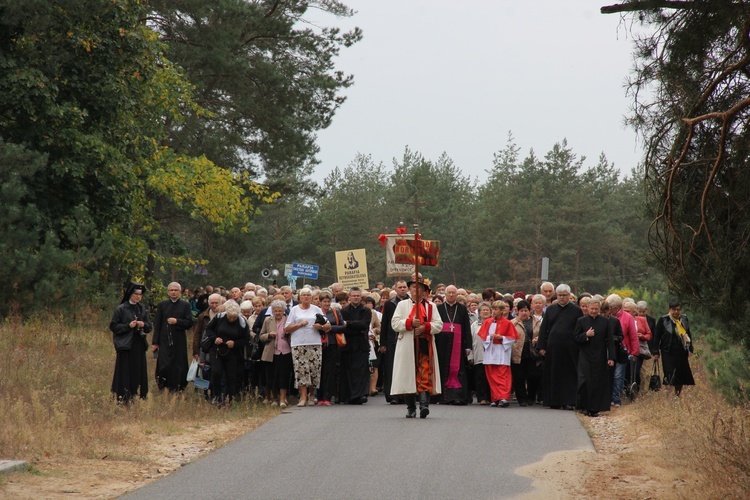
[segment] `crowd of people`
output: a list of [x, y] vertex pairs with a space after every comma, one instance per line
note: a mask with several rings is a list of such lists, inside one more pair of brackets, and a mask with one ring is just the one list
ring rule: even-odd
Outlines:
[[222, 407], [241, 397], [259, 398], [263, 403], [286, 407], [294, 396], [297, 407], [342, 404], [360, 405], [380, 394], [387, 403], [407, 406], [406, 418], [428, 417], [431, 404], [478, 405], [506, 408], [514, 401], [520, 406], [540, 405], [554, 409], [579, 410], [592, 418], [621, 405], [624, 391], [639, 391], [644, 359], [661, 360], [665, 382], [679, 395], [684, 385], [694, 385], [689, 359], [693, 349], [689, 323], [677, 301], [671, 301], [668, 313], [656, 319], [648, 314], [648, 304], [613, 294], [606, 297], [583, 293], [575, 298], [566, 284], [542, 283], [538, 294], [503, 294], [489, 287], [478, 293], [451, 285], [431, 286], [431, 282], [413, 274], [410, 280], [397, 280], [390, 289], [381, 283], [369, 291], [336, 283], [327, 288], [305, 287], [295, 292], [290, 286], [259, 286], [252, 283], [229, 289], [208, 286], [190, 292], [175, 282], [167, 287], [169, 298], [156, 304], [153, 320], [143, 303], [144, 285], [129, 282], [110, 323], [116, 354], [112, 391], [123, 404], [148, 394], [147, 351], [157, 357], [155, 377], [159, 390], [183, 391], [193, 376], [208, 382], [205, 398]]

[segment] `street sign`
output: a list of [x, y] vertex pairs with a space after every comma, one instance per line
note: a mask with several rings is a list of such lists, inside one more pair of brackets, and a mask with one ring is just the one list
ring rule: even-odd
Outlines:
[[293, 262], [292, 267], [291, 274], [296, 277], [316, 280], [318, 279], [319, 267], [318, 265], [299, 263]]

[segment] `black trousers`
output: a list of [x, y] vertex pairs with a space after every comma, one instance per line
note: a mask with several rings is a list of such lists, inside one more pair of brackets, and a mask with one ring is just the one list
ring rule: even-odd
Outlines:
[[338, 346], [335, 344], [331, 345], [324, 345], [322, 349], [322, 357], [321, 382], [318, 399], [326, 401], [331, 401], [332, 397], [337, 395], [337, 391], [339, 376], [340, 355]]
[[482, 363], [474, 365], [472, 369], [474, 377], [474, 386], [477, 402], [486, 401], [490, 401], [490, 388], [486, 376], [486, 372]]
[[212, 353], [211, 362], [211, 385], [216, 397], [221, 390], [217, 389], [222, 387], [222, 378], [225, 383], [225, 394], [231, 400], [235, 398], [239, 392], [241, 387], [241, 378], [244, 374], [244, 359], [240, 356], [223, 356]]
[[532, 359], [522, 359], [521, 363], [517, 364], [511, 364], [511, 369], [513, 388], [518, 402], [525, 402], [529, 404], [534, 404], [536, 400], [541, 378], [541, 370], [536, 365], [536, 360]]

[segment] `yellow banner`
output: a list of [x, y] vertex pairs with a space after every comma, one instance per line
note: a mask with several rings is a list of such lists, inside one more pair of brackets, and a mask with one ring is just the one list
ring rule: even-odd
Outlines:
[[337, 281], [344, 286], [345, 290], [354, 286], [364, 289], [369, 289], [369, 283], [365, 249], [339, 251], [335, 253], [337, 273]]

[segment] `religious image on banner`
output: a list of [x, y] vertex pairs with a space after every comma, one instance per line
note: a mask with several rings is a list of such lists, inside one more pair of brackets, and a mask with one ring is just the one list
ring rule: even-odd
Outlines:
[[397, 277], [410, 276], [414, 271], [414, 263], [402, 264], [396, 263], [396, 252], [397, 240], [414, 240], [414, 234], [406, 234], [402, 235], [396, 234], [387, 234], [385, 235], [381, 235], [381, 244], [383, 241], [386, 251], [386, 275], [389, 277]]
[[369, 289], [369, 283], [365, 248], [364, 249], [349, 250], [339, 251], [335, 253], [337, 276], [337, 282], [343, 285], [345, 289], [356, 286], [365, 289]]

